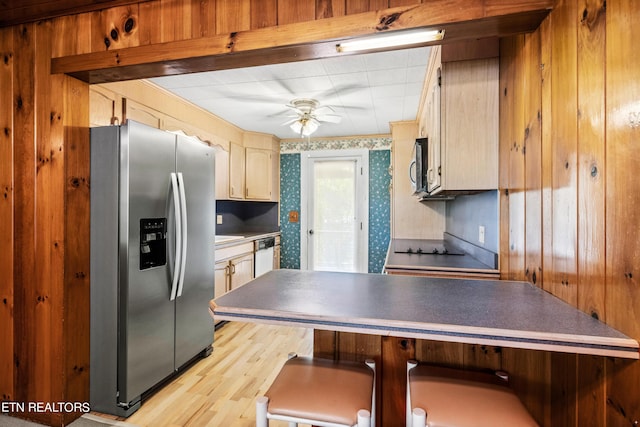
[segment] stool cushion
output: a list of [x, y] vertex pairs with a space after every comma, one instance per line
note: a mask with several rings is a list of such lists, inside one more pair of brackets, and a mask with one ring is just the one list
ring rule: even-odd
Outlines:
[[427, 414], [427, 426], [431, 427], [442, 426], [457, 427], [488, 426], [499, 427], [534, 426], [538, 425], [512, 390], [507, 386], [506, 381], [491, 373], [465, 371], [456, 369], [435, 367], [426, 365], [419, 365], [409, 371], [409, 383], [411, 399], [411, 409], [418, 408], [424, 409]]
[[329, 422], [348, 425], [353, 425], [357, 423], [357, 412], [361, 409], [371, 410], [374, 375], [372, 370], [363, 363], [344, 362], [324, 359], [296, 357], [287, 361], [265, 395], [269, 399], [268, 406], [268, 412], [273, 415], [299, 417], [311, 420]]

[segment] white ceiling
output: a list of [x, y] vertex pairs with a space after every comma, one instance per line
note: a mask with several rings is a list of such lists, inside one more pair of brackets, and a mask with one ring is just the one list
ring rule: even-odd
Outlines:
[[282, 139], [299, 137], [289, 127], [281, 125], [288, 120], [293, 111], [285, 106], [294, 98], [314, 98], [322, 105], [331, 106], [342, 119], [339, 124], [323, 123], [311, 137], [339, 137], [359, 135], [390, 134], [389, 122], [415, 119], [427, 66], [430, 47], [385, 52], [344, 56], [291, 63], [154, 78], [152, 82], [201, 107], [244, 130], [273, 134]]

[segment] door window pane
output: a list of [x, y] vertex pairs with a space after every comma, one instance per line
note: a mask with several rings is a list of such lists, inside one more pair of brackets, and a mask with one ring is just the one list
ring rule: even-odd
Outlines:
[[356, 174], [357, 166], [355, 160], [335, 160], [333, 161], [315, 161], [313, 168], [313, 190], [312, 194], [313, 216], [313, 223], [312, 228], [314, 232], [311, 238], [313, 245], [313, 269], [321, 271], [357, 272], [356, 251], [357, 245], [356, 222]]

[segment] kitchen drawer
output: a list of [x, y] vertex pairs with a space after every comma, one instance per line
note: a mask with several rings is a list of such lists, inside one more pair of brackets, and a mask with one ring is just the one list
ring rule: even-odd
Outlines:
[[254, 252], [254, 246], [253, 241], [248, 241], [250, 242], [241, 243], [237, 245], [228, 246], [215, 250], [215, 258], [216, 262], [222, 260], [229, 259], [241, 255]]

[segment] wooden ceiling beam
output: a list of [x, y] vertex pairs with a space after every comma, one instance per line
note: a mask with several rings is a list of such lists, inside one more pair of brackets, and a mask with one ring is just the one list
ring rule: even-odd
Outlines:
[[378, 33], [424, 27], [445, 29], [445, 38], [442, 44], [477, 38], [506, 36], [535, 30], [550, 11], [554, 0], [532, 0], [506, 4], [493, 0], [435, 0], [424, 4], [392, 8], [384, 10], [221, 35], [70, 56], [52, 59], [52, 73], [65, 73], [89, 83], [100, 83], [269, 64], [281, 63], [343, 55], [337, 52], [335, 47], [341, 40]]

